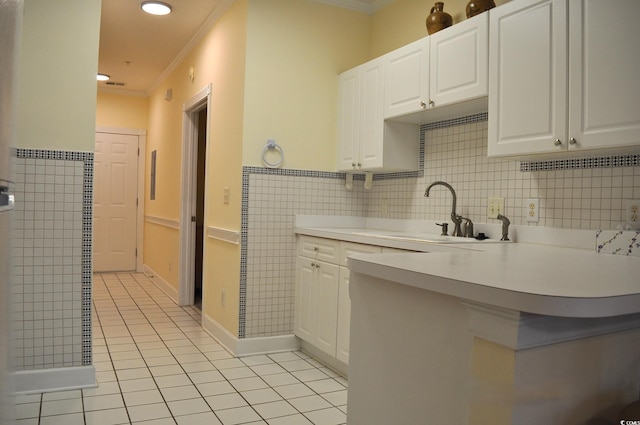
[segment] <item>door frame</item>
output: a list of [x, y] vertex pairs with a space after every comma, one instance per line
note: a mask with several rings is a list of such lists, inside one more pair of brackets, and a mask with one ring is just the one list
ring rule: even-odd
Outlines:
[[[192, 223], [191, 218], [196, 213], [195, 206], [196, 202], [195, 195], [197, 166], [196, 168], [198, 139], [197, 116], [199, 111], [206, 107], [208, 112], [206, 130], [206, 147], [205, 157], [208, 164], [209, 142], [209, 133], [212, 85], [208, 84], [183, 104], [182, 160], [181, 167], [181, 178], [182, 182], [181, 189], [180, 226], [180, 258], [179, 269], [178, 302], [180, 306], [193, 305], [195, 288], [194, 279], [195, 270], [194, 263], [195, 235], [195, 223]], [[205, 287], [203, 278], [202, 311], [204, 312]], [[205, 218], [207, 214], [206, 190], [205, 191]], [[206, 242], [203, 247], [203, 257], [206, 250]]]
[[144, 269], [143, 251], [144, 223], [144, 187], [145, 165], [146, 139], [146, 129], [134, 129], [96, 126], [95, 133], [130, 135], [138, 136], [138, 151], [137, 174], [137, 191], [136, 224], [136, 272], [141, 273]]

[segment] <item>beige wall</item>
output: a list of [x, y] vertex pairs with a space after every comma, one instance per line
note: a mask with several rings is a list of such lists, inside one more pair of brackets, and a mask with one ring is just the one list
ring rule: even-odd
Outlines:
[[24, 13], [19, 94], [17, 148], [28, 148], [90, 151], [94, 149], [96, 86], [101, 5], [101, 0], [55, 0], [55, 8], [50, 0], [25, 0]]
[[96, 117], [96, 126], [132, 129], [146, 129], [148, 124], [149, 102], [148, 97], [122, 95], [113, 93], [103, 92], [97, 92]]
[[[205, 225], [239, 231], [241, 220], [243, 114], [247, 20], [247, 0], [239, 0], [216, 26], [195, 54], [202, 67], [208, 66], [213, 88], [211, 103], [206, 186]], [[240, 246], [208, 238], [205, 250], [205, 262], [203, 292], [204, 313], [220, 324], [231, 333], [237, 336], [238, 332], [240, 265]], [[225, 186], [230, 188], [230, 203], [225, 205], [223, 197]], [[226, 293], [226, 303], [222, 305], [220, 293], [224, 289]]]
[[[145, 200], [145, 214], [179, 221], [181, 182], [182, 105], [210, 82], [212, 86], [207, 168], [206, 225], [240, 232], [241, 218], [242, 165], [261, 166], [260, 153], [267, 139], [274, 136], [286, 152], [285, 168], [335, 170], [335, 117], [338, 73], [367, 59], [369, 43], [370, 16], [310, 1], [276, 0], [266, 3], [261, 0], [243, 0], [236, 2], [215, 26], [149, 98], [147, 153], [157, 150], [157, 197], [155, 201]], [[205, 313], [237, 336], [239, 311], [240, 246], [208, 238], [205, 249], [204, 292]], [[145, 229], [145, 264], [171, 285], [178, 289], [179, 233], [176, 229], [158, 229], [158, 225], [146, 224]], [[230, 204], [223, 204], [223, 194], [226, 187], [230, 188]], [[173, 101], [164, 101], [164, 91], [172, 88]], [[193, 83], [188, 77], [190, 67], [196, 72]], [[227, 295], [225, 305], [220, 301], [223, 289]]]
[[367, 60], [369, 49], [370, 16], [352, 11], [307, 0], [249, 0], [244, 122], [243, 165], [262, 166], [261, 154], [267, 140], [274, 137], [285, 153], [283, 168], [336, 171], [335, 149], [337, 94], [337, 75]]
[[[395, 0], [394, 2], [378, 11], [373, 17], [371, 36], [371, 58], [377, 57], [428, 35], [426, 28], [426, 19], [436, 1], [412, 0]], [[469, 0], [446, 0], [444, 4], [444, 11], [452, 15], [454, 24], [466, 19], [466, 6]], [[497, 7], [510, 0], [494, 0]]]
[[[247, 0], [238, 0], [203, 39], [167, 78], [149, 98], [149, 120], [147, 138], [147, 156], [153, 149], [157, 151], [156, 201], [145, 200], [145, 214], [175, 220], [180, 218], [183, 105], [205, 87], [212, 84], [209, 136], [207, 151], [206, 225], [239, 231], [240, 222], [242, 171], [242, 132]], [[205, 250], [204, 290], [206, 313], [236, 336], [238, 327], [240, 251], [238, 246], [208, 239]], [[145, 228], [145, 264], [171, 285], [178, 289], [179, 245], [179, 230], [163, 228], [160, 232], [157, 225], [147, 224]], [[219, 304], [219, 294], [222, 289], [226, 290], [228, 299], [224, 308]], [[231, 195], [229, 204], [223, 204], [223, 189], [229, 186]], [[163, 100], [166, 89], [172, 89], [174, 98], [170, 101]], [[194, 67], [194, 81], [189, 80], [189, 69]], [[146, 187], [149, 187], [149, 170], [146, 174]]]

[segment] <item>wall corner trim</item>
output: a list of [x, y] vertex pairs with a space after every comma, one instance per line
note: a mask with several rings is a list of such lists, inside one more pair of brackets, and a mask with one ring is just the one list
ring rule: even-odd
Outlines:
[[239, 338], [232, 334], [216, 321], [206, 314], [203, 314], [202, 325], [203, 329], [213, 337], [228, 351], [235, 356], [239, 357], [288, 351], [300, 350], [300, 344], [295, 335], [286, 335], [269, 337], [249, 338]]

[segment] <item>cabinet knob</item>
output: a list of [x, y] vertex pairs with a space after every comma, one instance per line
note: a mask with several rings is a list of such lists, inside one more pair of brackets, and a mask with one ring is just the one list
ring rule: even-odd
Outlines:
[[569, 139], [569, 144], [571, 145], [575, 145], [577, 144], [577, 140], [576, 139], [572, 137], [572, 138]]
[[356, 168], [356, 164], [354, 161], [352, 164], [352, 168]]
[[421, 100], [420, 105], [422, 109], [426, 109], [427, 106], [425, 102], [423, 100], [422, 102]]
[[360, 169], [362, 165], [360, 164], [362, 163], [357, 163], [357, 168]]
[[429, 100], [429, 107], [432, 108], [435, 106], [435, 102], [433, 100]]
[[556, 139], [554, 142], [554, 145], [557, 146], [561, 146], [562, 144], [561, 140], [560, 139]]
[[319, 247], [315, 246], [314, 247], [314, 251], [317, 252], [319, 251]]

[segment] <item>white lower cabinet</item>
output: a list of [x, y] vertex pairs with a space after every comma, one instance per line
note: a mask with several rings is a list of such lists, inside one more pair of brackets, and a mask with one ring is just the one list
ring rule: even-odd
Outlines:
[[298, 257], [297, 264], [295, 334], [302, 339], [310, 343], [330, 355], [335, 355], [336, 345], [338, 298], [339, 266], [303, 257]]
[[351, 310], [349, 291], [349, 270], [347, 266], [348, 256], [355, 253], [383, 253], [383, 247], [305, 236], [299, 236], [297, 247], [296, 288], [294, 330], [295, 335], [323, 352], [345, 364], [349, 362], [350, 309]]

